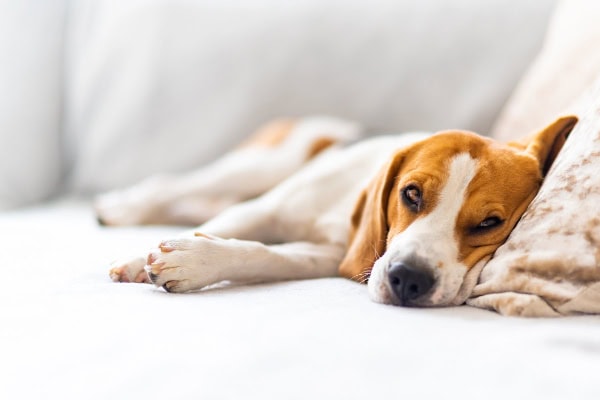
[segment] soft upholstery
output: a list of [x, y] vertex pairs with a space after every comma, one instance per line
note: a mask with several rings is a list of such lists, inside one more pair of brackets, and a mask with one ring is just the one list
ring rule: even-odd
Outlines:
[[585, 317], [544, 320], [511, 319], [470, 307], [431, 309], [410, 309], [375, 304], [368, 299], [366, 286], [341, 278], [290, 282], [180, 295], [169, 294], [145, 284], [119, 284], [109, 281], [106, 263], [117, 255], [134, 253], [177, 231], [173, 228], [99, 228], [87, 203], [65, 202], [0, 215], [0, 225], [4, 231], [0, 264], [4, 276], [0, 299], [0, 369], [0, 399], [126, 399], [130, 400], [179, 399], [349, 399], [421, 398], [506, 400], [512, 398], [598, 400], [597, 370], [600, 332], [599, 317]]
[[548, 122], [554, 119], [558, 114], [568, 112], [570, 108], [585, 90], [589, 89], [600, 70], [600, 2], [587, 0], [562, 0], [554, 12], [542, 49], [510, 98], [492, 131], [492, 136], [501, 140], [513, 140], [523, 133], [533, 131]]
[[69, 167], [68, 185], [73, 190], [87, 193], [126, 185], [157, 172], [184, 170], [203, 164], [230, 148], [263, 122], [282, 115], [328, 114], [358, 121], [377, 132], [465, 128], [487, 133], [498, 111], [540, 45], [553, 1], [481, 0], [427, 1], [403, 0], [305, 0], [288, 3], [277, 0], [186, 0], [123, 1], [119, 0], [77, 0], [70, 7], [65, 66], [67, 76], [65, 113], [66, 157]]
[[19, 0], [15, 1], [0, 1], [0, 114], [0, 210], [42, 200], [59, 192], [62, 169], [61, 156], [61, 124], [63, 101], [63, 59], [66, 0]]

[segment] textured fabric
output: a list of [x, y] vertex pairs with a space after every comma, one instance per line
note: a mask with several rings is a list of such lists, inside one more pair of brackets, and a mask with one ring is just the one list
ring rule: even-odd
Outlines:
[[66, 9], [66, 0], [21, 0], [15, 1], [5, 0], [0, 2], [0, 193], [0, 209], [40, 201], [57, 192], [61, 175], [60, 135], [61, 131], [63, 38]]
[[600, 77], [596, 84], [578, 103], [575, 108], [580, 119], [554, 163], [538, 194], [505, 244], [498, 249], [493, 258], [484, 268], [469, 304], [492, 309], [507, 315], [542, 316], [553, 316], [583, 313], [600, 313], [600, 173]]
[[[586, 0], [561, 1], [554, 14], [542, 50], [506, 106], [493, 131], [493, 136], [501, 140], [514, 140], [524, 132], [532, 131], [552, 120], [561, 113], [570, 112], [583, 117], [563, 148], [536, 198], [506, 243], [498, 249], [494, 257], [483, 270], [479, 286], [474, 291], [476, 298], [469, 300], [469, 304], [492, 309], [507, 315], [550, 316], [575, 313], [600, 313], [600, 255], [600, 232], [598, 227], [600, 215], [600, 199], [597, 189], [600, 185], [600, 180], [597, 172], [600, 168], [600, 121], [597, 117], [600, 106], [600, 81], [593, 90], [592, 84], [600, 75], [600, 26], [596, 23], [600, 18], [600, 3]], [[580, 96], [585, 89], [591, 90], [585, 95]]]
[[592, 0], [563, 0], [556, 9], [550, 24], [543, 48], [509, 100], [493, 129], [492, 136], [503, 141], [516, 139], [524, 132], [530, 132], [554, 119], [558, 114], [568, 112], [574, 101], [593, 83], [600, 70], [600, 2]]
[[64, 203], [0, 215], [3, 245], [0, 263], [4, 283], [0, 295], [0, 370], [0, 399], [129, 399], [276, 399], [379, 399], [418, 398], [507, 400], [512, 398], [597, 400], [599, 392], [597, 375], [600, 316], [532, 321], [501, 317], [497, 314], [468, 307], [433, 309], [412, 309], [380, 305], [369, 301], [366, 286], [343, 279], [312, 280], [234, 288], [183, 295], [171, 295], [147, 285], [111, 283], [106, 264], [114, 258], [141, 251], [176, 233], [178, 229], [154, 228], [105, 229], [98, 227], [87, 203]]
[[465, 128], [487, 133], [495, 116], [540, 45], [554, 1], [480, 0], [375, 0], [309, 0], [286, 2], [275, 0], [144, 0], [80, 0], [72, 2], [67, 34], [66, 83], [66, 136], [70, 188], [85, 193], [126, 185], [156, 172], [185, 170], [211, 160], [248, 135], [255, 127], [277, 116], [294, 116], [323, 113], [358, 121], [378, 132]]

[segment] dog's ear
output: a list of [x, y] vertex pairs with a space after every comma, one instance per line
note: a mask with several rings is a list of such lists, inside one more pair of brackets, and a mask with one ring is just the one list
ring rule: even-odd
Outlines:
[[578, 121], [576, 116], [570, 115], [561, 117], [540, 131], [521, 140], [509, 143], [510, 146], [518, 148], [537, 159], [539, 163], [542, 176], [546, 175], [559, 152], [563, 146], [568, 136]]
[[357, 201], [351, 220], [351, 228], [349, 245], [345, 257], [342, 261], [338, 271], [341, 276], [361, 282], [366, 281], [375, 261], [385, 252], [387, 236], [389, 228], [387, 218], [388, 201], [390, 196], [390, 192], [394, 184], [404, 157], [402, 152], [398, 152], [379, 171], [375, 177], [362, 192]]

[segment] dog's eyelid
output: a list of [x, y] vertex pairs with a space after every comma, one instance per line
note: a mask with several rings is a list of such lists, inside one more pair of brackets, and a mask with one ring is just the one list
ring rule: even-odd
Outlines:
[[487, 217], [482, 220], [478, 224], [471, 227], [469, 231], [474, 234], [478, 234], [487, 232], [499, 227], [505, 222], [503, 218], [496, 216], [492, 215]]
[[503, 222], [503, 221], [500, 217], [491, 215], [493, 216], [491, 216], [487, 217], [483, 220], [480, 222], [479, 226], [486, 226], [497, 225]]

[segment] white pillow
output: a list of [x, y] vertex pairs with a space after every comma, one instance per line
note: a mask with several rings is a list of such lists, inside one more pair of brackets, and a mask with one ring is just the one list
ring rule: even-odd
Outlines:
[[0, 52], [2, 59], [0, 66], [0, 87], [2, 91], [0, 98], [0, 209], [16, 206], [41, 200], [55, 193], [58, 189], [61, 172], [60, 155], [60, 127], [63, 102], [62, 95], [63, 38], [66, 7], [66, 0], [20, 0], [0, 2]]
[[457, 127], [485, 132], [540, 44], [554, 0], [524, 2], [500, 0], [411, 1], [383, 0], [310, 0], [283, 2], [276, 0], [80, 0], [72, 4], [68, 33], [67, 74], [67, 137], [71, 188], [82, 193], [121, 187], [155, 172], [184, 170], [205, 163], [231, 147], [260, 124], [275, 117], [327, 114], [361, 122], [378, 130], [433, 130]]

